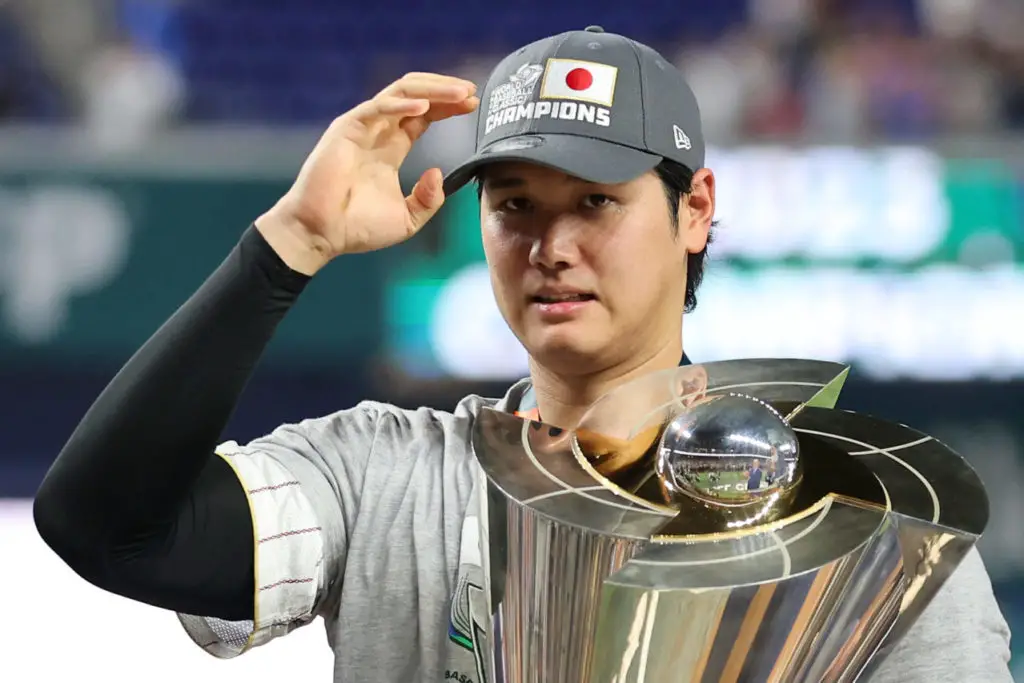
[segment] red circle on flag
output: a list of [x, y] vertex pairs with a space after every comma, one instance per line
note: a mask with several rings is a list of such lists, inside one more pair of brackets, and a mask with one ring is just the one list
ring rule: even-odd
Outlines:
[[570, 89], [579, 91], [588, 89], [593, 83], [593, 75], [587, 70], [583, 68], [577, 67], [568, 72], [566, 76], [566, 84]]

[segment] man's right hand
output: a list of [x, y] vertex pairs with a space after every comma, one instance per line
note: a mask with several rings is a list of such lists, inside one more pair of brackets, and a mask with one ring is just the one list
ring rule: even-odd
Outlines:
[[290, 268], [311, 276], [337, 255], [371, 251], [397, 244], [411, 237], [435, 214], [444, 202], [441, 170], [433, 167], [424, 173], [407, 197], [402, 194], [398, 170], [415, 142], [433, 122], [475, 111], [479, 103], [474, 83], [462, 79], [429, 73], [411, 73], [396, 81], [370, 99], [334, 120], [304, 163], [291, 189], [267, 212], [256, 221], [256, 227]]

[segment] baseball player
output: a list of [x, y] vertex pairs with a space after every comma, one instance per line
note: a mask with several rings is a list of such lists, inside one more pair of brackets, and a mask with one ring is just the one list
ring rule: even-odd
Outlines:
[[[629, 378], [685, 363], [680, 332], [683, 314], [694, 306], [715, 209], [715, 177], [705, 163], [698, 103], [680, 72], [653, 49], [595, 27], [543, 38], [501, 60], [478, 98], [473, 83], [439, 74], [409, 73], [331, 123], [286, 193], [245, 231], [221, 265], [125, 365], [88, 411], [49, 471], [34, 502], [37, 528], [50, 547], [87, 581], [118, 594], [176, 612], [191, 639], [217, 657], [233, 657], [322, 618], [335, 656], [335, 682], [484, 682], [489, 620], [483, 609], [477, 523], [478, 471], [469, 446], [474, 420], [483, 405], [537, 416], [553, 425], [572, 428], [593, 401]], [[278, 427], [247, 444], [222, 441], [222, 430], [265, 347], [312, 277], [331, 262], [340, 269], [359, 254], [401, 243], [422, 228], [451, 193], [470, 181], [478, 184], [482, 239], [497, 305], [529, 355], [530, 374], [497, 400], [468, 396], [451, 412], [364, 402], [332, 414]], [[972, 552], [873, 681], [1008, 681], [1008, 634], [979, 555]], [[438, 168], [426, 171], [406, 197], [400, 192], [399, 167], [415, 142], [433, 122], [479, 110], [476, 153], [444, 179]]]

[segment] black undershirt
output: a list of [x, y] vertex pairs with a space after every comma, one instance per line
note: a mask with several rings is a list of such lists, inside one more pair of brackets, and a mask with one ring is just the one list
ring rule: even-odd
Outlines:
[[254, 618], [253, 531], [247, 498], [234, 472], [213, 451], [256, 364], [277, 327], [310, 279], [288, 268], [253, 226], [249, 228], [227, 258], [197, 291], [126, 364], [95, 401], [62, 450], [40, 486], [33, 510], [39, 534], [64, 561], [85, 579], [106, 590], [169, 610], [233, 620]]

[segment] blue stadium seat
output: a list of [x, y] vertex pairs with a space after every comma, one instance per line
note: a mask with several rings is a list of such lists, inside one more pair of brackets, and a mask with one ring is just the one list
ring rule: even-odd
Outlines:
[[191, 115], [198, 119], [308, 123], [330, 119], [407, 70], [447, 70], [464, 55], [493, 55], [496, 59], [514, 47], [551, 33], [596, 23], [660, 47], [671, 45], [690, 32], [717, 33], [743, 19], [745, 0], [720, 0], [702, 5], [699, 12], [688, 12], [677, 2], [650, 0], [641, 11], [620, 1], [594, 0], [583, 13], [575, 6], [536, 0], [522, 0], [502, 6], [456, 0], [367, 3], [353, 12], [350, 3], [297, 0], [285, 4], [274, 0], [209, 0], [203, 3], [183, 3], [179, 20], [182, 48], [182, 62], [191, 90]]

